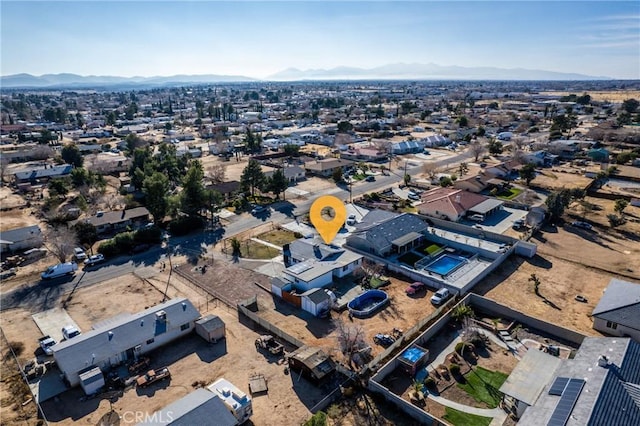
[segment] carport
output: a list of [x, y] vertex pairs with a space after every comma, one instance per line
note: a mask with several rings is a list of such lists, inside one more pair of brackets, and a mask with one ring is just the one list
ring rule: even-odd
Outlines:
[[32, 315], [33, 319], [43, 335], [48, 335], [58, 342], [62, 341], [63, 338], [62, 333], [62, 328], [69, 325], [73, 325], [79, 330], [81, 330], [75, 322], [69, 315], [66, 310], [59, 308], [54, 308], [49, 310], [37, 313]]
[[475, 214], [480, 214], [485, 218], [489, 216], [502, 208], [503, 202], [499, 200], [495, 199], [487, 199], [478, 204], [467, 211], [468, 216]]

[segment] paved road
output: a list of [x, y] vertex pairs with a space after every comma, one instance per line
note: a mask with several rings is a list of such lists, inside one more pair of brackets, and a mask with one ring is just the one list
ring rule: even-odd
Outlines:
[[[153, 248], [144, 253], [130, 257], [123, 256], [92, 268], [80, 272], [71, 280], [63, 278], [49, 282], [38, 282], [24, 286], [0, 295], [0, 311], [20, 306], [25, 308], [42, 310], [53, 308], [59, 296], [75, 287], [80, 288], [118, 277], [135, 271], [145, 274], [139, 269], [150, 266], [163, 259], [167, 253], [196, 257], [207, 250], [203, 247], [214, 244], [222, 239], [231, 237], [266, 222], [283, 223], [289, 222], [307, 213], [316, 197], [323, 195], [333, 195], [345, 201], [349, 201], [350, 197], [348, 184], [327, 189], [314, 194], [308, 200], [297, 200], [295, 204], [286, 200], [273, 204], [271, 209], [265, 214], [257, 217], [246, 213], [235, 217], [221, 229], [205, 231], [196, 235], [172, 238], [168, 247], [163, 248], [159, 247]], [[357, 182], [351, 185], [351, 197], [355, 198], [369, 192], [382, 190], [397, 185], [402, 179], [405, 167], [399, 167], [387, 176], [378, 175], [375, 182]], [[469, 151], [458, 153], [451, 157], [433, 162], [439, 167], [443, 167], [473, 158]], [[406, 174], [413, 175], [420, 173], [422, 166], [407, 167]]]

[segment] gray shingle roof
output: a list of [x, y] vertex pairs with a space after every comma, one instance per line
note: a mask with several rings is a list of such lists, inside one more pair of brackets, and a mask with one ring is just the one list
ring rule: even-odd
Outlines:
[[115, 224], [137, 219], [147, 216], [151, 213], [144, 207], [137, 207], [135, 208], [126, 210], [106, 212], [100, 217], [96, 216], [86, 219], [86, 222], [90, 223], [97, 227], [102, 225], [109, 224]]
[[414, 215], [406, 213], [389, 218], [385, 220], [383, 215], [376, 214], [373, 218], [381, 217], [383, 221], [370, 223], [369, 218], [372, 212], [365, 216], [351, 237], [347, 238], [364, 238], [374, 247], [381, 249], [390, 246], [393, 241], [413, 232], [416, 233], [422, 233], [426, 231], [428, 227], [426, 223], [421, 219]]
[[640, 284], [637, 284], [617, 279], [612, 279], [593, 312], [592, 315], [607, 321], [610, 321], [636, 329], [640, 329]]
[[33, 236], [41, 234], [41, 231], [38, 225], [34, 225], [21, 228], [12, 229], [4, 232], [0, 232], [0, 240], [6, 241], [14, 243], [24, 241], [34, 237]]
[[147, 421], [138, 424], [138, 426], [159, 426], [164, 425], [181, 426], [206, 425], [227, 426], [233, 426], [237, 424], [237, 420], [228, 409], [223, 401], [216, 395], [208, 390], [200, 388], [188, 394], [184, 397], [170, 404], [149, 416]]

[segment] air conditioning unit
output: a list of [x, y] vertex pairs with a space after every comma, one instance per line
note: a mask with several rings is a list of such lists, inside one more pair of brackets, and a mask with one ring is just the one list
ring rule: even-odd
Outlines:
[[155, 313], [156, 317], [156, 321], [165, 322], [166, 320], [166, 312], [164, 311], [159, 311]]

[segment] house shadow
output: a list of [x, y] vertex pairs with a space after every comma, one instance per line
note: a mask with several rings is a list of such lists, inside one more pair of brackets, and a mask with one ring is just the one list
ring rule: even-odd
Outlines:
[[485, 226], [496, 226], [514, 213], [502, 209], [486, 217], [484, 221], [481, 224]]
[[292, 388], [296, 394], [298, 398], [305, 406], [309, 410], [337, 388], [338, 388], [340, 382], [338, 374], [334, 372], [331, 376], [323, 378], [320, 383], [313, 383], [303, 376], [301, 372], [293, 370], [290, 370], [290, 376], [292, 384]]
[[497, 268], [484, 279], [482, 281], [475, 285], [472, 291], [477, 294], [481, 295], [485, 294], [501, 283], [509, 278], [512, 274], [516, 272], [525, 261], [524, 257], [516, 256], [510, 256]]
[[530, 258], [526, 259], [527, 263], [531, 264], [531, 265], [545, 269], [551, 269], [553, 265], [553, 263], [538, 254], [537, 254], [532, 258]]
[[195, 351], [199, 359], [204, 362], [210, 363], [222, 357], [228, 353], [227, 348], [227, 343], [226, 338], [224, 338], [215, 343], [210, 342], [208, 343], [203, 341], [204, 345], [198, 345]]
[[48, 422], [58, 422], [69, 419], [75, 422], [97, 410], [103, 398], [99, 396], [90, 399], [86, 399], [84, 392], [80, 387], [75, 387], [46, 401], [40, 403], [44, 416]]
[[294, 212], [296, 208], [294, 204], [289, 201], [287, 201], [283, 200], [283, 201], [278, 202], [271, 205], [271, 206], [275, 212], [276, 211], [288, 217], [293, 218], [295, 217]]

